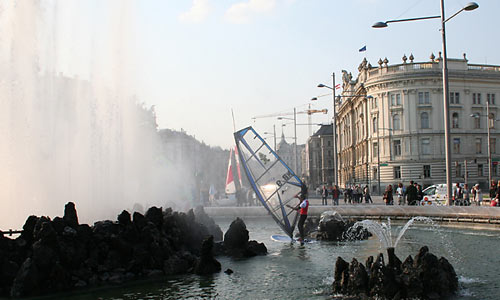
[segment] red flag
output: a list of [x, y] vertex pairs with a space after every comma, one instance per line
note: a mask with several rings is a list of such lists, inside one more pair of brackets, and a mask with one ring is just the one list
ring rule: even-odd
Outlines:
[[340, 89], [341, 87], [340, 83], [339, 85], [338, 83], [336, 86], [335, 84], [335, 89]]

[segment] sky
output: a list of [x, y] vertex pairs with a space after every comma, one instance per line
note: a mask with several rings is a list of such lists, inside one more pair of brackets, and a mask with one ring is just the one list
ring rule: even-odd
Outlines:
[[[228, 148], [234, 144], [232, 131], [252, 125], [261, 133], [272, 132], [275, 125], [278, 137], [283, 133], [291, 143], [294, 132], [289, 120], [280, 121], [273, 117], [252, 119], [257, 116], [282, 114], [288, 118], [293, 117], [293, 107], [297, 110], [297, 123], [304, 124], [310, 122], [304, 112], [310, 104], [312, 109], [329, 109], [329, 114], [316, 114], [311, 117], [312, 124], [331, 122], [332, 97], [325, 96], [314, 102], [309, 101], [312, 97], [327, 94], [329, 90], [317, 88], [318, 83], [332, 84], [332, 71], [336, 74], [339, 83], [342, 70], [348, 70], [356, 79], [358, 66], [365, 57], [375, 67], [379, 58], [388, 58], [390, 64], [402, 63], [401, 56], [413, 54], [416, 62], [428, 61], [431, 53], [437, 56], [442, 47], [439, 20], [430, 20], [392, 24], [383, 30], [370, 27], [377, 21], [440, 15], [440, 0], [354, 0], [350, 1], [314, 0], [140, 0], [131, 2], [129, 33], [134, 42], [128, 51], [134, 55], [132, 72], [136, 76], [131, 83], [136, 92], [136, 96], [148, 106], [154, 105], [159, 128], [181, 129], [210, 145]], [[500, 65], [500, 41], [498, 37], [500, 1], [494, 0], [478, 1], [479, 8], [469, 12], [463, 12], [446, 23], [448, 58], [462, 58], [465, 52], [470, 63]], [[469, 2], [460, 0], [446, 0], [446, 16], [450, 16]], [[308, 136], [308, 126], [298, 125], [298, 143], [304, 143]], [[98, 13], [101, 1], [80, 18]], [[366, 44], [367, 52], [357, 51]], [[313, 124], [313, 131], [319, 128]]]

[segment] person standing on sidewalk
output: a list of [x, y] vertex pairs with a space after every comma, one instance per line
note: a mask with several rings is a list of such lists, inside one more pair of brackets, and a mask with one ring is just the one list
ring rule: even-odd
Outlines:
[[373, 203], [370, 193], [368, 185], [366, 185], [363, 191], [364, 196], [365, 200], [365, 204]]
[[410, 205], [416, 205], [417, 197], [417, 189], [414, 185], [414, 181], [410, 181], [410, 183], [408, 187], [406, 189], [407, 204]]
[[340, 191], [337, 185], [335, 185], [333, 186], [332, 195], [332, 201], [334, 206], [338, 206], [339, 205], [339, 201]]
[[393, 192], [392, 185], [389, 184], [386, 189], [383, 196], [384, 201], [386, 205], [393, 205]]
[[321, 194], [322, 198], [322, 205], [327, 205], [328, 190], [326, 186], [327, 185], [323, 185]]
[[398, 189], [397, 187], [396, 192], [398, 200], [398, 205], [404, 205], [404, 197], [403, 184], [400, 182], [398, 185]]

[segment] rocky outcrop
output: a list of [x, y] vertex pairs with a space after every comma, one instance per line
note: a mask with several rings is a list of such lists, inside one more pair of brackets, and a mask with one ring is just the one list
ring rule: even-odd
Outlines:
[[384, 254], [379, 254], [375, 260], [369, 256], [364, 266], [355, 259], [349, 264], [339, 257], [335, 265], [334, 281], [332, 285], [333, 292], [356, 297], [352, 299], [445, 299], [455, 294], [458, 288], [458, 279], [453, 267], [444, 257], [438, 259], [434, 254], [430, 253], [428, 248], [424, 245], [414, 259], [410, 256], [402, 263], [394, 253], [394, 248], [388, 248], [388, 263], [384, 264]]
[[243, 220], [237, 217], [231, 224], [229, 228], [226, 232], [224, 236], [224, 240], [223, 247], [218, 250], [227, 255], [237, 258], [251, 257], [259, 255], [263, 255], [267, 254], [267, 249], [263, 243], [259, 243], [255, 241], [249, 241], [249, 233]]
[[115, 221], [106, 220], [97, 222], [92, 226], [79, 223], [74, 203], [69, 203], [65, 206], [64, 217], [57, 217], [52, 220], [46, 217], [30, 216], [26, 221], [21, 235], [15, 240], [7, 238], [0, 233], [0, 296], [8, 296], [17, 297], [39, 295], [88, 286], [119, 283], [133, 279], [155, 276], [181, 274], [195, 271], [200, 274], [219, 272], [222, 268], [212, 255], [213, 239], [207, 227], [199, 223], [193, 212], [179, 213], [171, 210], [154, 207], [149, 208], [143, 216], [139, 211], [132, 215], [124, 210]]
[[362, 240], [366, 239], [371, 235], [365, 228], [361, 227], [352, 227], [356, 222], [349, 220], [345, 220], [336, 212], [324, 212], [316, 226], [318, 231], [312, 233], [311, 235], [314, 239], [319, 240], [334, 241], [357, 240]]
[[221, 272], [221, 264], [215, 259], [213, 249], [214, 243], [214, 239], [212, 235], [205, 240], [203, 241], [200, 259], [197, 262], [194, 271], [195, 274], [202, 275], [208, 275], [214, 273]]
[[213, 219], [208, 216], [204, 210], [203, 206], [197, 206], [194, 210], [196, 221], [204, 225], [208, 230], [209, 234], [213, 236], [215, 242], [219, 242], [223, 240], [223, 233], [219, 226], [217, 225]]

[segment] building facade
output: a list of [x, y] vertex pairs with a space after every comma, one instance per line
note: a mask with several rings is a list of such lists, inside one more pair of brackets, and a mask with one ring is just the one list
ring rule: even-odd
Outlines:
[[307, 179], [310, 188], [316, 188], [322, 184], [331, 185], [333, 182], [333, 149], [333, 125], [323, 125], [307, 140], [305, 155]]
[[[389, 65], [387, 58], [378, 60], [378, 67], [374, 67], [364, 59], [358, 68], [359, 74], [355, 80], [348, 71], [343, 71], [342, 82], [343, 88], [342, 101], [338, 101], [336, 124], [338, 139], [338, 168], [340, 185], [355, 184], [369, 185], [373, 191], [384, 190], [388, 184], [407, 183], [411, 180], [417, 181], [424, 186], [446, 182], [446, 177], [442, 77], [442, 59], [441, 54], [436, 58], [433, 54], [427, 62], [414, 62], [413, 55], [408, 58], [404, 56], [401, 64]], [[491, 170], [492, 178], [498, 181], [499, 173], [497, 162], [500, 157], [497, 151], [500, 135], [498, 118], [500, 101], [500, 66], [469, 64], [464, 53], [464, 59], [448, 59], [451, 142], [453, 182], [479, 183], [485, 188], [488, 184], [488, 149], [491, 149], [492, 161]], [[490, 143], [488, 148], [487, 129], [488, 120], [490, 124]], [[487, 118], [486, 105], [488, 101], [490, 118]]]
[[293, 169], [296, 174], [300, 176], [303, 172], [301, 154], [306, 145], [297, 145], [297, 166], [295, 166], [295, 143], [289, 144], [286, 139], [282, 132], [281, 140], [276, 146], [276, 152], [279, 156], [289, 167]]

